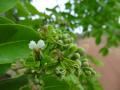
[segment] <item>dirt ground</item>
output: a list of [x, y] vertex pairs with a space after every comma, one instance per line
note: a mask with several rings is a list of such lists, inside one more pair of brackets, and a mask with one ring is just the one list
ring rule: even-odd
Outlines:
[[90, 39], [86, 39], [82, 40], [80, 38], [77, 42], [77, 43], [79, 47], [84, 47], [86, 49], [86, 53], [87, 52], [103, 61], [104, 62], [104, 66], [98, 67], [97, 66], [96, 70], [101, 73], [102, 77], [101, 75], [100, 81], [104, 89], [105, 90], [120, 90], [120, 46], [116, 48], [111, 48], [109, 54], [105, 57], [101, 56], [99, 53], [99, 48], [103, 46], [104, 45], [104, 41], [101, 45], [97, 46], [96, 45], [93, 38], [88, 38]]

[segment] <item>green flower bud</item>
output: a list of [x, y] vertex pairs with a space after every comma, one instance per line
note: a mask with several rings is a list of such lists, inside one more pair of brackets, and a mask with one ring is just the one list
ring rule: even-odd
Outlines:
[[63, 34], [63, 39], [65, 39], [69, 38], [69, 35], [67, 34]]
[[80, 59], [80, 54], [79, 53], [75, 53], [74, 56], [78, 59]]
[[77, 52], [81, 54], [80, 55], [84, 56], [85, 54], [85, 49], [83, 48], [78, 48]]
[[21, 75], [25, 73], [26, 73], [27, 69], [25, 68], [21, 68], [23, 69], [19, 69], [18, 68], [17, 73]]
[[71, 53], [75, 52], [77, 50], [77, 46], [74, 44], [70, 44], [69, 51]]
[[85, 74], [89, 76], [93, 75], [92, 74], [91, 71], [85, 71]]
[[36, 71], [35, 70], [31, 70], [31, 73], [35, 73]]
[[60, 67], [57, 67], [55, 70], [56, 75], [59, 77], [63, 77], [65, 75], [66, 71]]
[[94, 69], [90, 67], [87, 67], [83, 69], [86, 71], [90, 71], [91, 73], [91, 74], [95, 75], [96, 73]]
[[79, 64], [74, 64], [73, 67], [77, 69], [81, 68], [80, 67]]
[[81, 59], [81, 61], [86, 62], [90, 61], [86, 58], [83, 59]]
[[58, 40], [59, 45], [60, 44], [63, 44], [63, 41], [62, 40]]
[[69, 45], [70, 44], [66, 44], [63, 46], [65, 51], [65, 49], [68, 49]]
[[75, 41], [73, 40], [75, 39], [71, 37], [70, 40], [71, 38], [71, 42]]
[[56, 40], [59, 40], [59, 37], [57, 36], [53, 38]]
[[94, 70], [92, 70], [92, 74], [95, 75], [96, 75], [96, 71]]
[[96, 75], [96, 73], [94, 69], [90, 67], [89, 68], [85, 68], [90, 71], [92, 75]]
[[73, 60], [80, 59], [80, 54], [78, 53], [74, 53], [72, 57], [70, 58]]
[[60, 34], [59, 39], [62, 39], [62, 35], [61, 36]]
[[77, 61], [80, 67], [81, 67], [82, 64], [80, 60], [79, 59], [75, 60]]
[[40, 82], [41, 81], [37, 78], [34, 79], [35, 84], [39, 84]]
[[[44, 86], [44, 81], [43, 80], [39, 80], [40, 86]], [[40, 88], [40, 90], [41, 90], [41, 89]], [[43, 90], [43, 89], [42, 88], [42, 90]]]
[[86, 67], [91, 65], [88, 63], [90, 62], [85, 61], [84, 63], [83, 61], [83, 66], [87, 66]]
[[71, 39], [67, 38], [69, 39], [64, 39], [64, 42], [67, 43], [71, 43]]

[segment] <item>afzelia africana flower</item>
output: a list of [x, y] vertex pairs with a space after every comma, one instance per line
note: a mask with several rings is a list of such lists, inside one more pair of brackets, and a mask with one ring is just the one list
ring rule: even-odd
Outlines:
[[39, 40], [36, 44], [36, 42], [32, 40], [31, 42], [30, 40], [29, 47], [29, 48], [33, 50], [34, 49], [43, 49], [45, 46], [45, 44], [43, 40]]

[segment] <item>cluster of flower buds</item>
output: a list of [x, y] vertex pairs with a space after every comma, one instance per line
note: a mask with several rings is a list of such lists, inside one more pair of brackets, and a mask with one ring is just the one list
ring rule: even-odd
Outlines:
[[65, 77], [66, 71], [67, 70], [65, 70], [61, 67], [57, 67], [55, 70], [55, 72], [56, 76], [61, 78], [61, 79]]
[[[72, 35], [66, 32], [65, 34], [64, 32], [60, 30], [57, 30], [50, 28], [45, 27], [39, 30], [41, 40], [40, 38], [40, 40], [36, 42], [32, 40], [32, 41], [29, 42], [29, 47], [34, 53], [24, 61], [24, 67], [28, 69], [27, 70], [26, 74], [33, 76], [31, 81], [37, 90], [41, 90], [39, 89], [43, 86], [41, 86], [41, 76], [48, 75], [48, 74], [50, 75], [55, 74], [52, 76], [55, 76], [60, 79], [74, 83], [72, 82], [74, 82], [78, 84], [80, 83], [79, 80], [81, 75], [91, 76], [96, 74], [94, 73], [96, 73], [90, 65], [90, 64], [86, 56], [85, 51], [83, 48], [78, 48], [76, 44], [75, 45], [73, 36], [70, 36]], [[74, 77], [77, 81], [76, 81], [72, 78]]]
[[25, 67], [24, 69], [24, 67], [21, 60], [19, 61], [18, 59], [18, 61], [12, 64], [11, 63], [11, 68], [7, 70], [6, 74], [13, 78], [19, 76], [24, 75], [27, 70]]
[[88, 59], [84, 58], [82, 61], [82, 68], [84, 72], [87, 76], [96, 75], [96, 74], [95, 70], [91, 67], [89, 62]]

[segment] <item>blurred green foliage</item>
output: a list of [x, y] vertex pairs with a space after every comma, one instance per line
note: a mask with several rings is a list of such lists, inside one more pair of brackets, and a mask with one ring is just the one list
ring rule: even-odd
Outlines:
[[[6, 3], [3, 3], [0, 7], [3, 10], [7, 10], [7, 12], [5, 12], [3, 16], [5, 16], [12, 20], [16, 23], [26, 25], [37, 30], [40, 27], [46, 24], [51, 24], [58, 28], [65, 29], [70, 31], [74, 31], [77, 28], [81, 26], [83, 27], [83, 32], [81, 36], [84, 38], [85, 37], [94, 37], [96, 42], [96, 44], [100, 44], [102, 40], [102, 36], [104, 36], [107, 40], [103, 48], [109, 49], [111, 47], [115, 47], [119, 45], [120, 39], [120, 32], [119, 27], [120, 29], [119, 19], [120, 1], [118, 0], [77, 0], [70, 0], [66, 3], [65, 4], [65, 9], [63, 10], [61, 10], [59, 5], [57, 5], [53, 8], [52, 9], [46, 8], [47, 12], [51, 13], [50, 15], [40, 12], [32, 5], [30, 0], [17, 0], [6, 8], [2, 7], [6, 5]], [[100, 50], [101, 54], [102, 52], [104, 56], [105, 55], [103, 50]], [[35, 17], [39, 17], [35, 19], [32, 18]], [[6, 1], [7, 3], [7, 0], [3, 0], [4, 2]], [[15, 6], [14, 4], [15, 2], [16, 4]], [[13, 7], [12, 9], [10, 8]], [[11, 0], [13, 1], [15, 0]], [[12, 6], [14, 5], [14, 7]], [[2, 14], [2, 11], [1, 12]], [[22, 18], [24, 19], [21, 19]]]

